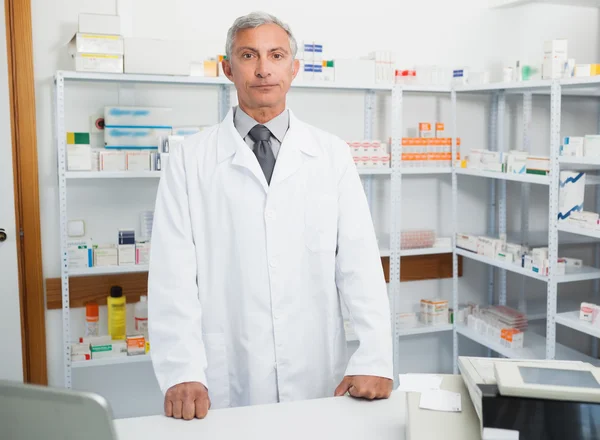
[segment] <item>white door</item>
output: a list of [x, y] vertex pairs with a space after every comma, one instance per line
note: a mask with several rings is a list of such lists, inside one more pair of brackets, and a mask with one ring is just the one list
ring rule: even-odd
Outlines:
[[0, 379], [22, 381], [23, 376], [20, 312], [16, 242], [18, 236], [15, 223], [15, 216], [11, 130], [6, 35], [4, 7], [0, 15], [0, 324], [0, 345], [2, 352], [0, 366]]

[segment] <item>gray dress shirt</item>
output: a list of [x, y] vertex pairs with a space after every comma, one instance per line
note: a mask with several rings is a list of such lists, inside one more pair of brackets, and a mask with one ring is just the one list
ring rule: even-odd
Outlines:
[[[289, 113], [287, 109], [280, 114], [263, 125], [267, 127], [271, 132], [271, 145], [275, 158], [277, 159], [280, 148], [284, 138], [289, 128]], [[239, 134], [249, 147], [253, 150], [255, 142], [250, 136], [249, 133], [252, 128], [259, 123], [247, 114], [237, 105], [234, 109], [234, 115], [233, 119], [234, 125]]]

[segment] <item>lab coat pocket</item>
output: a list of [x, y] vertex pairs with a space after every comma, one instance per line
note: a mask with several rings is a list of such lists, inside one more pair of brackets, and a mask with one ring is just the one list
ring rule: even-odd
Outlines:
[[209, 396], [211, 400], [211, 408], [216, 409], [230, 407], [229, 367], [227, 356], [227, 351], [225, 343], [225, 335], [221, 333], [213, 333], [211, 334], [204, 334], [204, 341], [208, 365], [206, 374], [208, 385]]
[[309, 194], [306, 199], [305, 222], [305, 241], [307, 248], [314, 252], [335, 252], [337, 244], [337, 198], [333, 195], [323, 193], [318, 194]]

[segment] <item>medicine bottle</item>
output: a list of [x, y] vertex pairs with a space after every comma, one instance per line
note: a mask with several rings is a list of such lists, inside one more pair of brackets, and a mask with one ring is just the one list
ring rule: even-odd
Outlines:
[[111, 286], [110, 296], [107, 298], [108, 314], [108, 327], [109, 333], [113, 340], [126, 340], [126, 300], [123, 295], [122, 286]]
[[94, 301], [86, 303], [86, 317], [85, 332], [85, 336], [99, 336], [99, 308], [98, 304]]

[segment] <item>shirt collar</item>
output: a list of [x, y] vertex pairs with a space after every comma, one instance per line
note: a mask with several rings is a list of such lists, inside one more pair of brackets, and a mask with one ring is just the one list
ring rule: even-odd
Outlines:
[[[282, 113], [264, 124], [271, 132], [274, 137], [282, 144], [289, 127], [289, 113], [286, 108]], [[242, 138], [242, 139], [246, 138], [253, 127], [259, 123], [247, 114], [237, 105], [234, 109], [234, 126]]]

